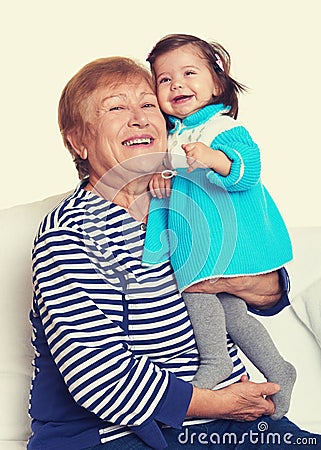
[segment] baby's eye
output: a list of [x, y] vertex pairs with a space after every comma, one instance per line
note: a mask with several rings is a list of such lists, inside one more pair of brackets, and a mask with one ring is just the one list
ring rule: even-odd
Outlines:
[[194, 75], [196, 72], [193, 70], [187, 70], [185, 73], [185, 75]]
[[170, 82], [170, 78], [168, 77], [164, 77], [159, 80], [159, 84], [162, 84]]

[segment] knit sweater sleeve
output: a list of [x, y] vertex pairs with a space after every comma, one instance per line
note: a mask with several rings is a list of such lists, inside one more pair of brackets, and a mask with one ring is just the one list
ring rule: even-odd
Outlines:
[[[132, 352], [126, 327], [125, 305], [115, 300], [115, 314], [110, 317], [102, 306], [107, 299], [116, 294], [115, 287], [122, 285], [121, 275], [110, 271], [110, 262], [93, 241], [84, 239], [84, 234], [68, 227], [46, 231], [37, 239], [33, 253], [33, 273], [35, 292], [35, 305], [33, 313], [40, 316], [50, 351], [67, 387], [75, 402], [104, 420], [115, 424], [128, 425], [152, 448], [161, 449], [167, 447], [157, 422], [174, 427], [179, 428], [183, 422], [192, 394], [192, 385], [177, 378], [168, 371], [160, 369], [145, 355], [136, 355]], [[105, 262], [107, 271], [101, 269]]]
[[252, 139], [248, 131], [242, 126], [239, 125], [217, 135], [211, 144], [211, 148], [222, 151], [232, 161], [230, 173], [225, 177], [212, 170], [207, 173], [208, 180], [214, 184], [223, 185], [229, 191], [240, 191], [249, 189], [259, 182], [261, 169], [260, 154], [258, 146]]

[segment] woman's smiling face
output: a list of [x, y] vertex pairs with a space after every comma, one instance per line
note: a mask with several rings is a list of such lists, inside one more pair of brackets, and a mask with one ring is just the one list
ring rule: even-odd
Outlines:
[[167, 141], [165, 120], [159, 108], [156, 96], [151, 87], [144, 79], [130, 82], [119, 83], [113, 86], [102, 86], [91, 96], [88, 108], [90, 127], [90, 132], [87, 136], [85, 144], [88, 153], [89, 171], [92, 182], [97, 181], [109, 170], [118, 165], [142, 174], [153, 173], [159, 166], [162, 159], [162, 154], [166, 151]]

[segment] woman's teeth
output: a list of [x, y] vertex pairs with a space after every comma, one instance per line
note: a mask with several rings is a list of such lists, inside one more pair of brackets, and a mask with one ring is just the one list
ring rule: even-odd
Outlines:
[[151, 143], [152, 142], [152, 138], [136, 138], [134, 139], [123, 141], [123, 145], [128, 146], [136, 145], [141, 144], [147, 145]]

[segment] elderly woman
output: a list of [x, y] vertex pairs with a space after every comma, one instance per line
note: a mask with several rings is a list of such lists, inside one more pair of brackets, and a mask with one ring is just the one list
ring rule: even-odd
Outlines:
[[[171, 267], [166, 263], [144, 268], [140, 263], [145, 233], [146, 216], [149, 205], [148, 181], [161, 164], [166, 147], [166, 132], [164, 119], [159, 109], [150, 75], [146, 69], [129, 59], [116, 57], [100, 59], [89, 63], [74, 76], [64, 89], [59, 103], [59, 122], [64, 141], [74, 158], [81, 180], [77, 189], [50, 213], [43, 221], [36, 236], [33, 253], [33, 271], [34, 297], [31, 318], [34, 330], [35, 365], [30, 407], [33, 434], [28, 445], [28, 450], [78, 450], [85, 449], [176, 448], [183, 442], [186, 448], [203, 448], [204, 443], [194, 437], [192, 443], [188, 438], [193, 432], [203, 440], [203, 432], [224, 434], [234, 432], [238, 437], [257, 429], [259, 417], [273, 413], [274, 405], [268, 397], [278, 391], [278, 386], [272, 383], [249, 383], [233, 342], [226, 340], [234, 367], [232, 375], [216, 391], [194, 388], [190, 382], [198, 367], [198, 354], [190, 322], [183, 301], [177, 290]], [[239, 293], [255, 307], [267, 307], [275, 304], [281, 296], [278, 280], [263, 276], [256, 285], [245, 277], [243, 286], [233, 284], [233, 280], [224, 280], [202, 288]], [[266, 417], [270, 430], [305, 435], [286, 419], [275, 422]], [[251, 448], [245, 438], [244, 448]], [[263, 287], [265, 292], [257, 291], [257, 286]]]

